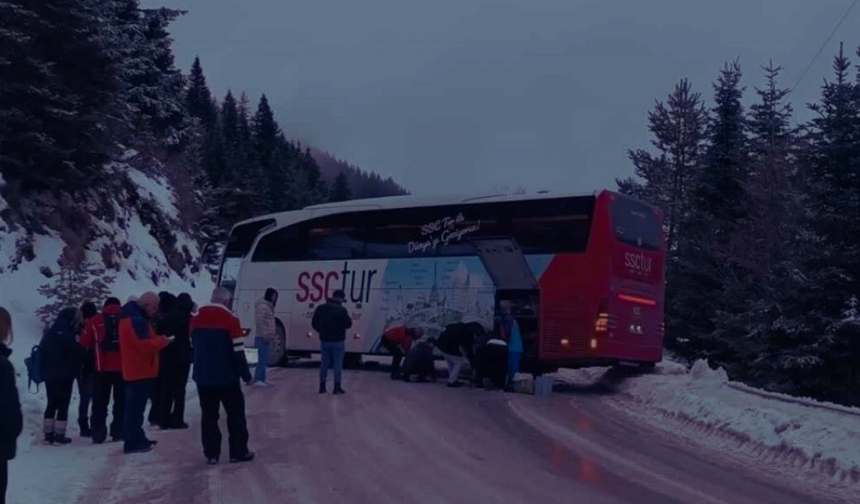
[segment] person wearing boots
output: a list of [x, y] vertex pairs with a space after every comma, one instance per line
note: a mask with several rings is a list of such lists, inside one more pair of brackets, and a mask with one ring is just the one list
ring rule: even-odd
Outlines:
[[23, 416], [15, 379], [15, 371], [8, 359], [12, 352], [9, 347], [13, 339], [11, 314], [4, 308], [0, 306], [0, 504], [5, 504], [8, 481], [8, 462], [16, 457], [17, 439], [23, 430]]
[[[78, 419], [80, 436], [86, 438], [91, 437], [90, 414], [90, 408], [93, 392], [93, 380], [95, 372], [95, 354], [89, 349], [82, 347], [82, 361], [81, 372], [76, 378], [79, 396]], [[98, 314], [98, 310], [95, 304], [90, 301], [86, 301], [80, 308], [83, 319], [81, 329], [79, 332], [79, 341], [83, 331], [91, 318]]]
[[[149, 425], [161, 425], [164, 421], [162, 414], [165, 408], [164, 404], [167, 393], [163, 369], [164, 359], [162, 355], [159, 361], [159, 370], [155, 380], [148, 417]], [[156, 314], [152, 317], [151, 321], [155, 328], [157, 334], [163, 336], [169, 336], [159, 331], [159, 323], [171, 310], [176, 300], [176, 296], [166, 291], [161, 291], [158, 295], [158, 309]]]
[[328, 367], [334, 367], [334, 387], [333, 394], [345, 394], [341, 384], [343, 360], [345, 353], [345, 342], [346, 330], [352, 327], [352, 319], [346, 309], [342, 306], [346, 299], [345, 293], [341, 290], [336, 290], [326, 302], [315, 309], [312, 320], [312, 328], [319, 333], [321, 348], [320, 380], [319, 393], [325, 395]]
[[148, 452], [158, 443], [147, 438], [143, 429], [144, 417], [147, 400], [151, 398], [160, 363], [160, 352], [171, 342], [167, 337], [156, 335], [152, 322], [158, 310], [159, 298], [154, 292], [146, 292], [137, 301], [128, 303], [121, 309], [119, 324], [120, 350], [123, 378], [125, 382], [125, 409], [123, 430], [124, 454]]
[[194, 356], [193, 378], [196, 383], [201, 410], [201, 433], [204, 455], [210, 465], [216, 465], [220, 459], [222, 435], [218, 425], [220, 407], [223, 405], [227, 418], [229, 455], [231, 463], [252, 461], [256, 455], [248, 449], [248, 433], [244, 397], [241, 387], [240, 380], [248, 384], [252, 379], [244, 350], [244, 336], [239, 319], [227, 308], [231, 295], [224, 287], [217, 287], [213, 292], [210, 305], [201, 307], [190, 323], [190, 331]]
[[160, 427], [165, 430], [170, 429], [188, 429], [188, 425], [184, 420], [184, 409], [186, 390], [191, 365], [193, 357], [189, 330], [194, 304], [189, 293], [181, 293], [172, 304], [169, 312], [158, 321], [156, 332], [174, 339], [161, 353], [161, 374], [163, 382], [163, 393], [160, 400], [162, 411], [156, 416], [161, 420]]
[[258, 360], [255, 368], [254, 385], [267, 387], [272, 385], [266, 380], [266, 372], [268, 365], [270, 345], [274, 339], [276, 331], [276, 326], [274, 314], [274, 308], [277, 302], [278, 294], [276, 290], [272, 288], [268, 288], [264, 293], [264, 297], [257, 301], [255, 308], [255, 345], [258, 351]]
[[113, 442], [121, 441], [125, 406], [125, 386], [122, 375], [122, 363], [119, 350], [119, 314], [121, 306], [120, 300], [111, 296], [105, 301], [103, 312], [91, 318], [85, 327], [80, 343], [84, 348], [92, 351], [95, 356], [95, 371], [93, 379], [93, 404], [91, 422], [93, 444], [102, 444], [108, 436], [107, 420], [108, 407], [113, 395], [112, 419], [109, 432]]
[[392, 364], [391, 379], [399, 379], [401, 375], [400, 365], [404, 355], [408, 354], [414, 341], [423, 337], [423, 329], [417, 327], [411, 328], [404, 324], [390, 328], [384, 332], [381, 339], [381, 343], [392, 355]]
[[44, 373], [46, 392], [48, 401], [44, 416], [44, 444], [67, 444], [72, 441], [66, 436], [69, 407], [75, 379], [79, 376], [81, 368], [81, 350], [77, 340], [78, 332], [82, 319], [82, 315], [79, 309], [71, 307], [61, 310], [51, 327], [44, 333], [41, 344], [44, 352]]

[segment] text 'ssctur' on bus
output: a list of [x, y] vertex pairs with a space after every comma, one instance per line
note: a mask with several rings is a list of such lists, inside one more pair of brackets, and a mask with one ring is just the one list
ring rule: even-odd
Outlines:
[[509, 306], [522, 329], [524, 340], [523, 371], [539, 374], [563, 367], [627, 364], [650, 366], [662, 359], [663, 337], [665, 246], [661, 211], [638, 200], [608, 190], [589, 195], [505, 195], [470, 198], [424, 198], [405, 196], [326, 204], [250, 219], [234, 226], [225, 249], [218, 282], [233, 293], [233, 308], [248, 331], [254, 330], [254, 304], [270, 286], [280, 293], [276, 307], [277, 335], [269, 360], [272, 365], [291, 355], [306, 356], [319, 351], [319, 341], [310, 324], [314, 309], [338, 288], [347, 293], [346, 307], [355, 320], [346, 340], [347, 363], [360, 361], [362, 355], [387, 354], [379, 340], [386, 329], [401, 324], [423, 327], [427, 336], [437, 336], [449, 323], [476, 322], [491, 331], [497, 305]]

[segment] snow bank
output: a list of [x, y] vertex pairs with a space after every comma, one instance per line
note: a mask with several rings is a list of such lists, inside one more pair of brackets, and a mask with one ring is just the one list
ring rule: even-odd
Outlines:
[[689, 370], [681, 364], [665, 361], [657, 366], [652, 374], [618, 377], [608, 368], [594, 368], [574, 371], [562, 370], [555, 377], [561, 386], [588, 387], [597, 384], [612, 387], [617, 393], [606, 397], [608, 403], [617, 409], [655, 426], [707, 447], [735, 456], [741, 456], [760, 466], [767, 461], [768, 470], [777, 471], [788, 469], [812, 474], [832, 484], [849, 486], [860, 482], [860, 408], [849, 408], [772, 393], [761, 393], [755, 389], [731, 382], [723, 369], [711, 369], [705, 361], [699, 360]]

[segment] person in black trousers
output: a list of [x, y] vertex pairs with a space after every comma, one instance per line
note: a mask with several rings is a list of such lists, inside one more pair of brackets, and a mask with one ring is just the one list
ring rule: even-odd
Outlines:
[[100, 444], [106, 440], [108, 433], [107, 420], [108, 408], [113, 394], [112, 420], [109, 432], [113, 442], [122, 440], [122, 428], [124, 420], [125, 398], [125, 386], [122, 375], [122, 363], [119, 351], [119, 314], [121, 307], [119, 299], [112, 297], [105, 301], [103, 312], [91, 318], [86, 325], [80, 341], [81, 346], [92, 351], [95, 355], [96, 369], [93, 379], [93, 400], [91, 426], [93, 443]]
[[201, 307], [191, 321], [190, 330], [194, 355], [193, 378], [197, 385], [201, 411], [201, 436], [204, 455], [210, 465], [217, 464], [220, 457], [222, 436], [218, 426], [219, 410], [223, 404], [227, 417], [229, 454], [231, 463], [252, 461], [256, 455], [248, 449], [248, 432], [245, 413], [245, 403], [240, 380], [250, 385], [252, 378], [244, 350], [244, 337], [239, 319], [227, 308], [231, 296], [229, 291], [219, 286], [213, 292], [210, 305]]
[[193, 357], [189, 331], [190, 323], [194, 304], [189, 294], [183, 293], [178, 296], [167, 314], [158, 321], [156, 332], [169, 337], [175, 337], [174, 341], [163, 350], [161, 356], [161, 369], [163, 392], [160, 399], [162, 410], [158, 416], [161, 429], [185, 429], [189, 427], [184, 418], [184, 409], [187, 383]]
[[[164, 401], [167, 393], [163, 370], [164, 358], [164, 350], [160, 357], [159, 371], [156, 379], [151, 398], [151, 405], [148, 417], [149, 425], [162, 425], [164, 422], [163, 413], [165, 409]], [[159, 321], [165, 317], [171, 310], [176, 300], [176, 296], [166, 291], [162, 291], [158, 295], [159, 302], [158, 307], [158, 311], [152, 321], [155, 325], [156, 333], [162, 336], [168, 336], [159, 331]]]
[[12, 343], [12, 321], [9, 312], [4, 308], [0, 306], [0, 504], [5, 504], [8, 481], [8, 462], [16, 457], [17, 439], [21, 434], [23, 426], [23, 416], [15, 381], [15, 371], [8, 359], [12, 352], [7, 345]]
[[[79, 430], [81, 437], [91, 437], [90, 414], [90, 409], [93, 393], [95, 366], [95, 353], [90, 349], [81, 347], [82, 354], [81, 371], [76, 380], [79, 396], [78, 418]], [[79, 342], [86, 324], [99, 313], [96, 306], [93, 302], [88, 301], [82, 304], [80, 309], [83, 319], [78, 335]]]
[[48, 402], [44, 416], [44, 444], [67, 444], [72, 441], [66, 435], [68, 411], [75, 379], [79, 376], [81, 367], [81, 352], [77, 337], [82, 318], [81, 312], [76, 308], [66, 308], [61, 311], [53, 324], [45, 333], [41, 343], [44, 354], [44, 376]]

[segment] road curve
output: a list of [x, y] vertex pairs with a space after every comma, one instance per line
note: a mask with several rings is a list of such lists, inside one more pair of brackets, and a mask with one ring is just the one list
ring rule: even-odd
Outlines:
[[367, 369], [345, 371], [346, 396], [317, 395], [317, 369], [305, 363], [293, 367], [269, 370], [277, 385], [271, 389], [245, 388], [252, 450], [258, 454], [252, 463], [206, 465], [200, 444], [199, 411], [194, 398], [188, 404], [189, 431], [149, 432], [160, 443], [151, 453], [123, 456], [118, 444], [106, 471], [98, 477], [79, 504], [158, 503], [382, 503], [624, 503], [789, 504], [816, 501], [722, 464], [699, 459], [695, 452], [661, 434], [619, 418], [594, 395], [556, 396], [550, 400], [467, 388], [447, 389], [441, 384], [391, 382], [386, 373]]

